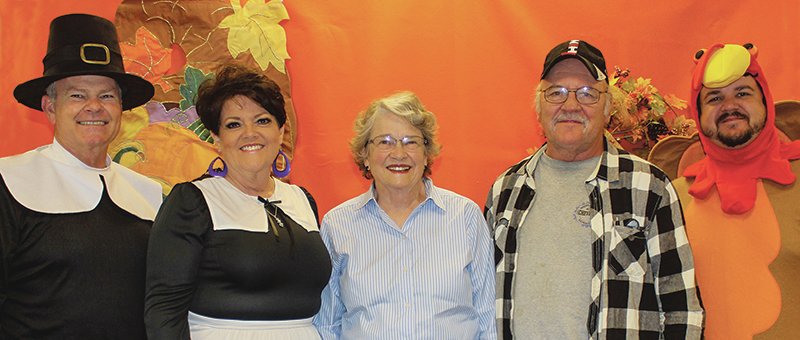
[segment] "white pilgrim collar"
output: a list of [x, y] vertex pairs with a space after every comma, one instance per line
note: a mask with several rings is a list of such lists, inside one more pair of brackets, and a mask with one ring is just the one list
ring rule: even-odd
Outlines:
[[[200, 189], [209, 208], [214, 230], [240, 230], [269, 233], [270, 230], [264, 205], [257, 197], [243, 193], [222, 177], [211, 177], [191, 182]], [[305, 194], [298, 186], [287, 184], [275, 178], [275, 189], [273, 195], [267, 199], [272, 202], [281, 201], [274, 204], [307, 231], [319, 231], [316, 219]]]
[[14, 199], [27, 208], [34, 211], [53, 214], [86, 212], [93, 210], [101, 199], [103, 188], [102, 176], [106, 184], [108, 194], [116, 205], [140, 218], [152, 221], [160, 205], [162, 197], [160, 185], [144, 176], [114, 162], [107, 155], [106, 168], [93, 168], [83, 163], [54, 140], [52, 144], [43, 146], [19, 155], [0, 159], [0, 171], [6, 186]]

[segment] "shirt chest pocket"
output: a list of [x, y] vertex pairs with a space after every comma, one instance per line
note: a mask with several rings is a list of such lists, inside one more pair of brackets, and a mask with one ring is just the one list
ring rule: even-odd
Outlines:
[[624, 218], [615, 222], [610, 234], [608, 265], [616, 276], [622, 276], [629, 277], [630, 281], [642, 282], [648, 266], [647, 245], [646, 229], [643, 221], [633, 218]]

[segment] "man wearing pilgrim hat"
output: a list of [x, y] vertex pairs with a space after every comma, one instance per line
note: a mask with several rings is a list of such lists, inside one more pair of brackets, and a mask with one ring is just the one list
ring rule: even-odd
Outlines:
[[161, 189], [158, 184], [112, 161], [107, 153], [109, 144], [119, 131], [122, 112], [146, 103], [153, 95], [154, 87], [141, 77], [125, 74], [115, 26], [109, 21], [92, 15], [72, 14], [54, 18], [51, 25], [43, 76], [18, 85], [13, 92], [16, 99], [24, 105], [43, 112], [54, 126], [54, 139], [52, 143], [19, 155], [0, 159], [0, 316], [0, 339], [144, 339], [143, 309], [146, 248], [150, 228], [161, 201]]

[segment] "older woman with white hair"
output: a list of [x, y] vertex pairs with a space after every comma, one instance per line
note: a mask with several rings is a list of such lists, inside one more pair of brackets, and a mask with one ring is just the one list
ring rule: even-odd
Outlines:
[[355, 160], [365, 178], [374, 180], [368, 191], [334, 208], [323, 218], [321, 233], [332, 259], [333, 267], [331, 278], [322, 295], [322, 306], [314, 322], [324, 339], [380, 339], [403, 338], [428, 339], [496, 339], [494, 312], [494, 269], [492, 240], [478, 205], [466, 198], [435, 186], [428, 177], [431, 173], [430, 166], [440, 150], [436, 137], [437, 124], [434, 114], [426, 110], [412, 92], [400, 92], [372, 103], [355, 121], [356, 136], [351, 140], [350, 146]]

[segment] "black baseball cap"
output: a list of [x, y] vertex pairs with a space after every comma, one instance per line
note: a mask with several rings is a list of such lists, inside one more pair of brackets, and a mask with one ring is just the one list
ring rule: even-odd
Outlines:
[[555, 46], [547, 55], [545, 61], [541, 79], [544, 79], [547, 74], [552, 68], [556, 64], [564, 59], [573, 58], [580, 60], [586, 67], [595, 79], [600, 80], [608, 81], [606, 65], [604, 58], [600, 50], [585, 41], [579, 40], [569, 40]]

